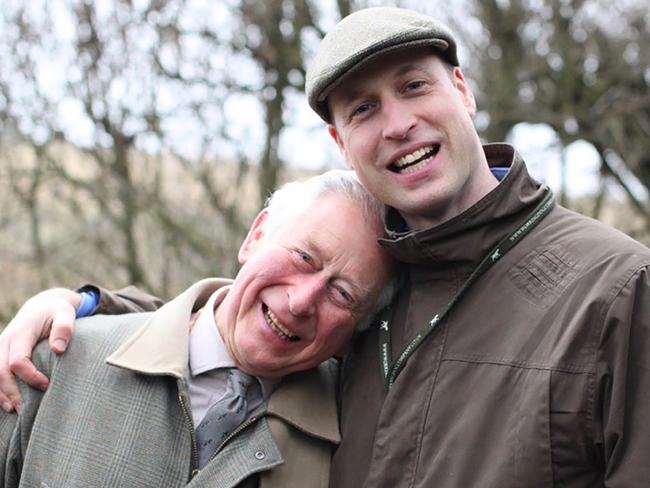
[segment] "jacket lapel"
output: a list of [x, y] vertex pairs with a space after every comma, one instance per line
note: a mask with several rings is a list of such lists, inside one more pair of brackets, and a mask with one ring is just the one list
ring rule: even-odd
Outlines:
[[188, 343], [189, 339], [188, 326], [192, 311], [203, 305], [205, 301], [216, 289], [232, 284], [231, 280], [211, 278], [202, 280], [196, 283], [152, 314], [143, 327], [138, 330], [121, 345], [117, 350], [107, 357], [106, 361], [110, 364], [135, 371], [143, 374], [156, 375], [170, 375], [181, 379], [188, 367]]

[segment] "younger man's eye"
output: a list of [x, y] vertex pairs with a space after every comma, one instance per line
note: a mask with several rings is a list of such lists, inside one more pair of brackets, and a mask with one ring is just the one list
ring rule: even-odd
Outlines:
[[372, 104], [368, 103], [364, 103], [359, 105], [353, 109], [351, 114], [351, 118], [362, 116], [366, 113], [372, 108]]
[[406, 87], [406, 91], [413, 91], [418, 89], [424, 86], [425, 82], [422, 80], [415, 80], [408, 83], [407, 83]]

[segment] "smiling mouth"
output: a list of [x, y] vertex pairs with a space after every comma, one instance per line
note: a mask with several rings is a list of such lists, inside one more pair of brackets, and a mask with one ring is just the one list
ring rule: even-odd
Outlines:
[[438, 152], [440, 148], [439, 144], [433, 145], [421, 148], [411, 153], [401, 157], [388, 167], [390, 171], [401, 174], [411, 173], [419, 170], [423, 168], [428, 164], [430, 159], [434, 157]]
[[263, 312], [267, 323], [272, 330], [281, 338], [286, 341], [291, 342], [296, 342], [300, 340], [300, 337], [293, 335], [282, 325], [280, 321], [270, 309], [263, 303]]

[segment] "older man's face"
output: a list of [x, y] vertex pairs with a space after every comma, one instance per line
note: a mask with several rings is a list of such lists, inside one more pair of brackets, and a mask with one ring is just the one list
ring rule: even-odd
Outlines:
[[471, 91], [459, 69], [450, 70], [429, 48], [402, 51], [385, 56], [345, 81], [332, 92], [328, 99], [333, 121], [330, 131], [347, 161], [353, 168], [366, 188], [379, 200], [399, 210], [413, 229], [437, 224], [458, 214], [473, 204], [496, 184], [485, 163], [482, 149], [472, 121], [475, 110], [475, 102]]
[[217, 324], [227, 346], [239, 368], [250, 374], [265, 377], [274, 377], [313, 367], [342, 350], [351, 337], [357, 324], [370, 310], [389, 278], [391, 270], [390, 259], [377, 244], [378, 227], [369, 224], [358, 203], [340, 195], [327, 195], [317, 200], [308, 210], [267, 236], [264, 227], [264, 214], [258, 217], [240, 251], [240, 260], [243, 264], [230, 291], [216, 312]]

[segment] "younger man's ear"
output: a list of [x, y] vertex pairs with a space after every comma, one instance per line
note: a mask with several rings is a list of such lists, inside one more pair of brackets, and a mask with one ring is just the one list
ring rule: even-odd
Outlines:
[[268, 216], [268, 211], [264, 208], [256, 217], [247, 234], [238, 252], [238, 260], [240, 264], [244, 264], [256, 250], [258, 245], [265, 235], [264, 225]]
[[327, 127], [328, 132], [337, 145], [347, 165], [350, 166], [347, 162], [348, 160], [347, 156], [347, 152], [344, 144], [334, 125], [330, 124]]
[[461, 95], [462, 101], [468, 112], [470, 117], [474, 118], [477, 109], [474, 95], [469, 84], [466, 80], [460, 68], [455, 67], [453, 73], [455, 87]]

